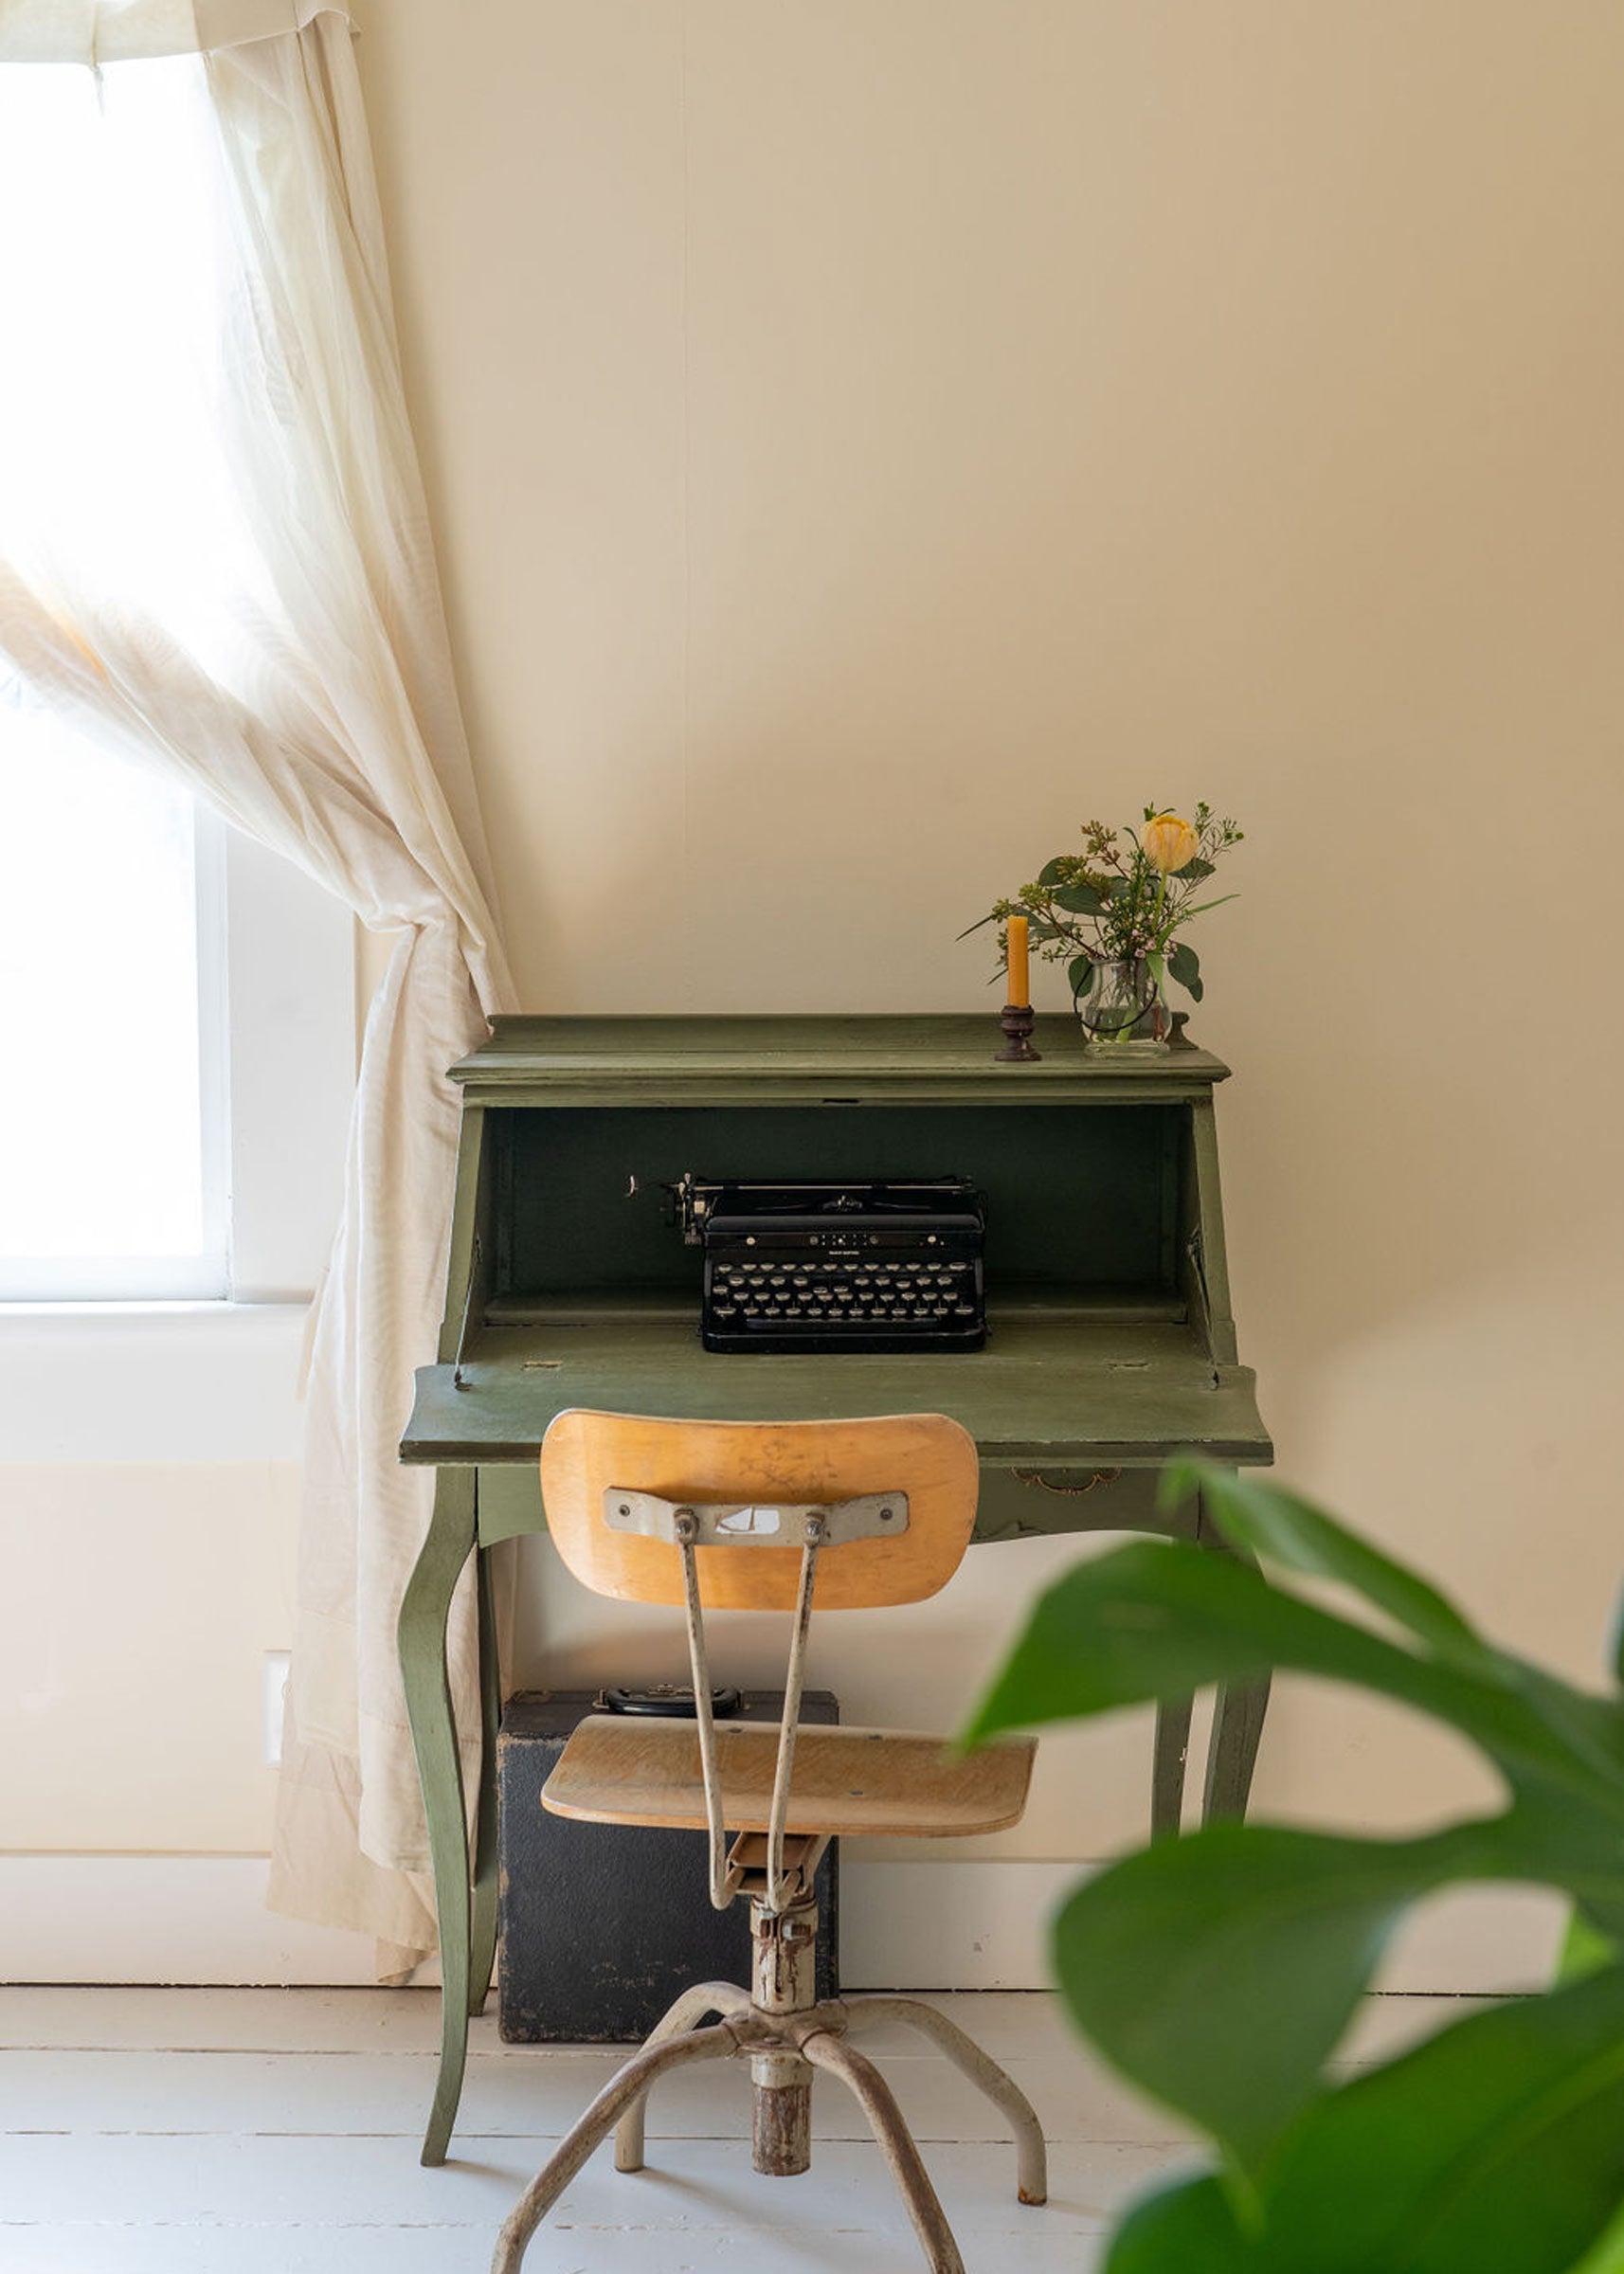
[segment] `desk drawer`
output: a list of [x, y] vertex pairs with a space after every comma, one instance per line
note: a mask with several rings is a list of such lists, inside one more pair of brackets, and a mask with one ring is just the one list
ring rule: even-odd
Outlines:
[[[1094, 1466], [1029, 1468], [983, 1463], [974, 1543], [1087, 1531], [1164, 1531], [1170, 1527], [1155, 1507], [1161, 1468]], [[1186, 1529], [1194, 1529], [1194, 1509], [1189, 1510]]]

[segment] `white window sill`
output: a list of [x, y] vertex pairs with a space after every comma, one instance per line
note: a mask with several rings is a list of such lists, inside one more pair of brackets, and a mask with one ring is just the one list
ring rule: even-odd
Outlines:
[[298, 1380], [308, 1308], [303, 1303], [242, 1304], [221, 1301], [0, 1304], [0, 1462], [100, 1463], [280, 1461], [298, 1458], [301, 1435]]

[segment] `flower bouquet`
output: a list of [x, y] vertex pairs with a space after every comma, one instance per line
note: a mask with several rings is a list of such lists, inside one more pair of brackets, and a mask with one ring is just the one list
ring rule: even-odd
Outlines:
[[1189, 820], [1153, 804], [1146, 807], [1142, 826], [1113, 830], [1094, 820], [1084, 826], [1082, 854], [1056, 856], [1012, 900], [1001, 899], [979, 924], [995, 923], [1003, 967], [1011, 915], [1028, 919], [1030, 948], [1044, 960], [1066, 963], [1075, 1011], [1092, 1048], [1164, 1050], [1173, 1031], [1165, 995], [1167, 979], [1175, 981], [1198, 1002], [1203, 992], [1197, 952], [1180, 934], [1194, 917], [1236, 895], [1199, 898], [1222, 854], [1244, 838], [1233, 820], [1216, 818], [1203, 801]]

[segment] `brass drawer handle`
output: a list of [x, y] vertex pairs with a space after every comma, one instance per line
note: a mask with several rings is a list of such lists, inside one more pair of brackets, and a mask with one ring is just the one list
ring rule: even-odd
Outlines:
[[1056, 1496], [1083, 1497], [1097, 1488], [1116, 1483], [1124, 1473], [1120, 1468], [1094, 1471], [1087, 1485], [1075, 1486], [1052, 1483], [1037, 1471], [1017, 1469], [1013, 1472], [1017, 1482], [1034, 1486]]

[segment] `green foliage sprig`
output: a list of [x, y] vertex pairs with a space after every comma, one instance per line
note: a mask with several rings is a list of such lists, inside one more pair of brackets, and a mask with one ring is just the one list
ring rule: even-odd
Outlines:
[[1142, 828], [1111, 829], [1096, 820], [1084, 824], [1082, 854], [1056, 856], [1014, 899], [1001, 899], [969, 931], [996, 924], [1001, 972], [1007, 957], [1007, 919], [1016, 912], [1028, 915], [1031, 952], [1046, 961], [1065, 962], [1074, 998], [1087, 992], [1094, 964], [1147, 962], [1160, 993], [1170, 976], [1199, 1002], [1203, 993], [1198, 955], [1187, 942], [1175, 937], [1193, 918], [1236, 894], [1202, 900], [1197, 897], [1223, 853], [1243, 839], [1244, 832], [1201, 802], [1190, 821], [1153, 803], [1145, 808]]
[[[1238, 1557], [1181, 1541], [1134, 1543], [1078, 1566], [1047, 1592], [969, 1724], [965, 1742], [1291, 1670], [1383, 1694], [1466, 1737], [1497, 1771], [1507, 1797], [1500, 1812], [1398, 1841], [1347, 1837], [1262, 1823], [1220, 1821], [1127, 1856], [1077, 1889], [1056, 1918], [1052, 1958], [1074, 2019], [1115, 2069], [1205, 2130], [1220, 2153], [1214, 2172], [1177, 2181], [1131, 2210], [1102, 2263], [1103, 2274], [1624, 2274], [1624, 1647], [1606, 1692], [1584, 1692], [1489, 1641], [1430, 1583], [1303, 1501], [1261, 1481], [1188, 1460], [1166, 1471], [1170, 1503], [1195, 1492]], [[1550, 1993], [1472, 2014], [1387, 2064], [1338, 2084], [1324, 2069], [1407, 1907], [1449, 1885], [1477, 1880], [1547, 1885], [1574, 1903], [1566, 1979]], [[1327, 1580], [1363, 1599], [1357, 1620], [1263, 1576], [1253, 1558], [1320, 1590]]]

